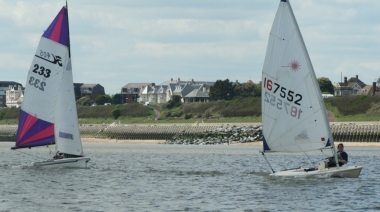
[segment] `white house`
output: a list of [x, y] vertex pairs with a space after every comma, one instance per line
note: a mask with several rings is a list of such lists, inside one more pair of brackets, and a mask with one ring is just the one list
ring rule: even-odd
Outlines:
[[346, 76], [345, 78], [344, 76], [344, 82], [341, 82], [335, 83], [334, 94], [336, 96], [344, 96], [356, 94], [360, 91], [367, 85], [361, 81], [358, 77], [358, 75], [355, 76], [357, 77], [351, 77], [348, 81]]
[[[140, 97], [138, 100], [139, 103], [143, 103], [148, 102], [152, 104], [156, 104], [165, 103], [170, 100], [172, 95], [177, 95], [182, 97], [182, 102], [185, 102], [186, 96], [192, 92], [197, 89], [197, 90], [202, 92], [202, 101], [208, 101], [208, 95], [211, 86], [213, 86], [216, 82], [196, 81], [192, 79], [188, 81], [181, 81], [179, 77], [178, 80], [174, 81], [173, 78], [169, 81], [166, 81], [159, 85], [147, 85], [142, 87], [139, 95]], [[193, 98], [187, 98], [188, 102], [192, 101], [196, 101], [194, 93], [190, 96]], [[195, 94], [200, 94], [200, 92], [196, 92]]]
[[18, 86], [9, 85], [9, 89], [7, 90], [6, 91], [6, 106], [9, 107], [17, 107], [17, 108], [21, 106], [22, 104], [23, 99], [24, 95], [23, 94], [23, 90], [22, 86], [18, 85]]

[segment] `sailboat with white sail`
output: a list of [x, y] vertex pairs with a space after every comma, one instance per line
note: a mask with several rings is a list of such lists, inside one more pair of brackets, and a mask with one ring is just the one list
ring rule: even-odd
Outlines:
[[31, 163], [35, 166], [42, 167], [86, 167], [91, 158], [84, 156], [78, 123], [74, 91], [71, 60], [68, 10], [67, 2], [43, 34], [41, 38], [28, 73], [23, 102], [21, 108], [18, 127], [17, 138], [15, 147], [10, 148], [13, 150], [24, 148], [29, 148], [41, 146], [56, 145], [57, 152], [53, 159], [49, 159], [45, 161]]
[[338, 161], [330, 126], [327, 117], [326, 110], [315, 73], [300, 31], [291, 7], [289, 0], [281, 0], [270, 33], [262, 74], [262, 114], [263, 136], [263, 149], [262, 153], [272, 171], [272, 176], [297, 176], [326, 175], [334, 177], [347, 177], [358, 178], [363, 167], [359, 166], [340, 166], [336, 162], [336, 167], [325, 168], [325, 164], [322, 160], [317, 169], [301, 168], [302, 167], [275, 172], [271, 166], [264, 153], [272, 151], [279, 152], [305, 152], [330, 148], [336, 161]]

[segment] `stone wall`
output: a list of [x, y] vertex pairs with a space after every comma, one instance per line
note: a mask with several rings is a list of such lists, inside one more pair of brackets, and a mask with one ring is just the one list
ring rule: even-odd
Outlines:
[[[163, 140], [165, 144], [226, 144], [240, 142], [254, 142], [262, 139], [261, 123], [247, 124], [243, 123], [233, 124], [208, 124], [204, 123], [192, 124], [159, 124], [155, 125], [139, 124], [114, 124], [108, 125], [104, 124], [84, 125], [80, 125], [81, 138], [106, 138], [122, 140]], [[380, 124], [374, 123], [332, 123], [331, 126], [334, 141], [340, 142], [380, 142]], [[0, 125], [0, 141], [16, 141], [17, 125]]]

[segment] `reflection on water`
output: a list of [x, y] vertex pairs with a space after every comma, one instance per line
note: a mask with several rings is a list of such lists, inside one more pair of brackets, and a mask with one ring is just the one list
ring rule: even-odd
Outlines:
[[[0, 143], [0, 181], [1, 189], [0, 208], [4, 211], [54, 211], [58, 208], [68, 211], [307, 211], [363, 211], [380, 210], [380, 205], [377, 199], [379, 188], [377, 182], [380, 172], [376, 165], [379, 160], [379, 152], [377, 148], [345, 148], [349, 155], [349, 163], [364, 166], [361, 176], [357, 179], [317, 177], [269, 177], [270, 169], [259, 152], [260, 147], [250, 146], [217, 146], [147, 145], [112, 143], [84, 143], [85, 154], [91, 157], [88, 169], [43, 169], [31, 167], [30, 163], [41, 157], [49, 157], [49, 148], [35, 148], [30, 150], [10, 151], [11, 143]], [[303, 166], [312, 166], [325, 157], [322, 153], [317, 152], [308, 154], [285, 154], [275, 153], [266, 155], [275, 170]]]

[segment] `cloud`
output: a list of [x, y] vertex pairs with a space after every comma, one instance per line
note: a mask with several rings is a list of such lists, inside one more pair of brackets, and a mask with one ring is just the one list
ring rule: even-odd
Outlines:
[[[380, 62], [376, 62], [378, 61], [374, 62], [370, 62], [360, 63], [359, 65], [367, 69], [373, 70], [376, 71], [380, 71]], [[380, 75], [379, 76], [380, 78]]]

